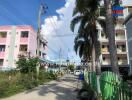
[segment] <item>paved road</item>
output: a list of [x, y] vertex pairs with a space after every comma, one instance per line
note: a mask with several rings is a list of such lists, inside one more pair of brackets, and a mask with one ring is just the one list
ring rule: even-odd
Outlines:
[[20, 93], [16, 95], [5, 99], [0, 99], [3, 100], [77, 100], [76, 95], [78, 94], [75, 91], [75, 90], [77, 86], [77, 81], [75, 77], [71, 75], [66, 75], [66, 76], [56, 81], [53, 81], [45, 85], [41, 86], [38, 87], [32, 90], [23, 92], [24, 93]]

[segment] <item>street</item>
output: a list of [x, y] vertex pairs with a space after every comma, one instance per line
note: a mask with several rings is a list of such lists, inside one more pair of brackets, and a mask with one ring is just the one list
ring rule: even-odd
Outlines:
[[77, 87], [77, 81], [75, 76], [71, 75], [65, 75], [64, 77], [55, 81], [50, 82], [45, 85], [40, 86], [34, 89], [23, 92], [8, 98], [2, 99], [0, 100], [77, 100], [77, 92], [75, 91]]

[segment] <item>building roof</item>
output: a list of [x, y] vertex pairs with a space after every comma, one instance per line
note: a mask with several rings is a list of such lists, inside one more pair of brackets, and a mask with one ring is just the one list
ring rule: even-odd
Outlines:
[[11, 30], [13, 28], [11, 27], [16, 27], [16, 29], [29, 29], [34, 32], [36, 32], [32, 26], [30, 25], [3, 25], [5, 26], [0, 26], [0, 30]]

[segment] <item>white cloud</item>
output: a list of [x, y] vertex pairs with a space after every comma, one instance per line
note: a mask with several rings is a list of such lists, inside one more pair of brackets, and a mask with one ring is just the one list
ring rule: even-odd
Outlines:
[[[66, 2], [64, 6], [64, 7], [61, 8], [56, 10], [56, 12], [60, 15], [58, 16], [51, 16], [50, 18], [46, 18], [44, 21], [44, 24], [42, 26], [42, 35], [43, 33], [45, 37], [48, 42], [48, 47], [49, 45], [48, 52], [48, 56], [54, 59], [54, 58], [58, 58], [59, 56], [60, 47], [61, 49], [62, 57], [67, 59], [68, 49], [72, 50], [70, 52], [71, 56], [75, 55], [75, 54], [73, 50], [74, 39], [74, 35], [72, 36], [73, 33], [71, 32], [70, 27], [70, 23], [72, 19], [72, 14], [75, 3], [74, 4], [75, 0], [66, 0]], [[63, 37], [55, 37], [55, 35], [62, 35], [65, 34], [71, 34], [71, 36]]]
[[[75, 0], [66, 0], [66, 2], [64, 6], [64, 7], [61, 8], [56, 10], [56, 12], [60, 15], [58, 16], [51, 16], [50, 18], [46, 18], [44, 21], [44, 24], [42, 26], [42, 35], [43, 33], [45, 37], [48, 42], [48, 47], [49, 45], [48, 52], [48, 57], [53, 58], [58, 58], [59, 56], [59, 52], [61, 46], [62, 51], [62, 55], [66, 58], [67, 58], [67, 54], [68, 48], [70, 49], [69, 56], [75, 56], [75, 52], [73, 50], [73, 46], [74, 36], [64, 37], [54, 37], [54, 35], [72, 34], [73, 34], [70, 30], [70, 22], [72, 18], [72, 14], [75, 2]], [[132, 0], [124, 0], [122, 1], [126, 4], [130, 4], [131, 3], [132, 5]]]
[[123, 1], [123, 5], [132, 5], [132, 0], [121, 0]]

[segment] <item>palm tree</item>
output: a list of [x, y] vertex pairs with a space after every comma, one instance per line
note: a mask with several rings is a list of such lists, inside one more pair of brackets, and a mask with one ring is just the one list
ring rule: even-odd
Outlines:
[[[76, 54], [79, 53], [80, 58], [84, 60], [86, 61], [84, 62], [88, 62], [92, 60], [94, 60], [92, 62], [99, 59], [96, 59], [100, 57], [98, 57], [100, 54], [100, 48], [99, 50], [100, 46], [100, 43], [97, 39], [97, 42], [95, 38], [95, 42], [96, 41], [94, 44], [92, 39], [93, 37], [92, 38], [91, 33], [86, 32], [84, 33], [78, 33], [78, 34], [75, 39], [74, 41], [75, 45], [74, 43], [74, 49], [76, 52]], [[95, 71], [95, 67], [93, 67], [89, 69], [92, 69], [92, 71]], [[99, 49], [95, 49], [95, 47], [97, 48]], [[96, 72], [101, 73], [99, 71]], [[93, 66], [93, 63], [92, 64]]]
[[74, 42], [74, 49], [77, 55], [77, 53], [79, 53], [79, 57], [84, 60], [87, 61], [91, 60], [91, 52], [92, 52], [91, 48], [90, 39], [89, 41], [86, 37], [80, 36], [82, 34], [79, 34], [75, 37]]
[[[104, 0], [104, 4], [106, 16], [105, 16], [107, 21], [106, 22], [106, 31], [108, 38], [109, 42], [109, 46], [110, 58], [112, 69], [113, 72], [117, 74], [119, 74], [119, 71], [117, 59], [117, 53], [115, 41], [115, 31], [114, 20], [112, 14], [112, 2], [111, 4], [112, 0]], [[120, 4], [118, 2], [120, 1], [116, 0], [115, 0], [115, 4]]]
[[[101, 51], [96, 47], [99, 47], [98, 36], [97, 25], [97, 21], [102, 25], [100, 26], [104, 26], [104, 21], [98, 18], [99, 14], [98, 9], [99, 4], [99, 0], [76, 0], [76, 6], [73, 12], [73, 16], [75, 16], [71, 22], [71, 30], [74, 31], [75, 25], [80, 22], [80, 25], [78, 31], [79, 34], [84, 34], [83, 37], [86, 38], [85, 41], [87, 44], [86, 40], [87, 42], [87, 38], [90, 38], [91, 42], [91, 45], [89, 46], [90, 48], [88, 49], [92, 48], [92, 53], [90, 54], [92, 54], [91, 58], [92, 56], [91, 60], [92, 58], [92, 63], [93, 71], [95, 71], [95, 61], [99, 56], [100, 53], [97, 52]], [[85, 33], [84, 31], [85, 29]]]

